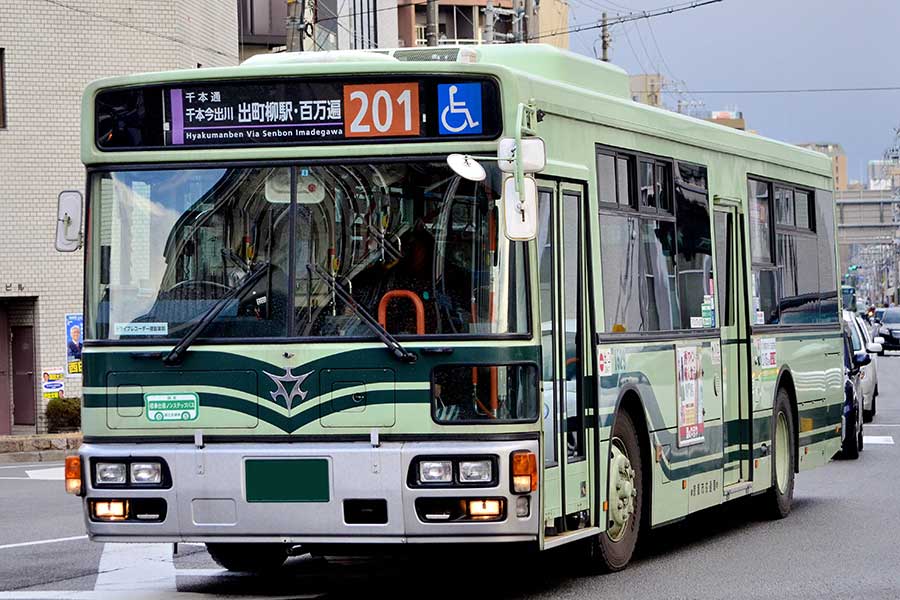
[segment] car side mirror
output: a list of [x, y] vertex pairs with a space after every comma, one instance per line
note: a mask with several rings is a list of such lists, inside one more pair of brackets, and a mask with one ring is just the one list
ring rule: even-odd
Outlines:
[[871, 342], [867, 344], [866, 351], [869, 353], [880, 353], [883, 351], [883, 347], [881, 343], [875, 342]]
[[58, 197], [58, 203], [55, 248], [59, 252], [72, 252], [79, 249], [82, 244], [82, 215], [83, 201], [81, 193], [77, 191], [62, 191]]
[[871, 363], [871, 359], [870, 355], [866, 352], [856, 352], [853, 358], [854, 366], [858, 368], [865, 366]]

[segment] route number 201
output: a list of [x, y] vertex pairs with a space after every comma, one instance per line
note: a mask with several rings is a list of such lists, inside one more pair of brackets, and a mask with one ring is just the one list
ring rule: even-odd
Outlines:
[[420, 135], [420, 120], [418, 90], [418, 84], [414, 83], [348, 85], [344, 86], [344, 121], [345, 137], [372, 137]]

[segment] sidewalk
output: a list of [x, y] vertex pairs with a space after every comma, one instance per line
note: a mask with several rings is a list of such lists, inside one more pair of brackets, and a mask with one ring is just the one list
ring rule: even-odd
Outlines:
[[24, 436], [0, 436], [0, 464], [62, 461], [67, 455], [75, 453], [81, 443], [82, 433], [64, 433], [60, 434], [28, 435]]

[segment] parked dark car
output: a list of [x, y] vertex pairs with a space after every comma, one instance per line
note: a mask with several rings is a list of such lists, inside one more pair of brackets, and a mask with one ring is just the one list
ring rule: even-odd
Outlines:
[[[883, 351], [890, 350], [900, 350], [900, 307], [886, 308], [881, 317], [877, 335], [884, 337]], [[883, 355], [883, 352], [878, 354]]]
[[845, 398], [843, 408], [841, 433], [842, 437], [841, 457], [851, 459], [857, 459], [863, 448], [863, 398], [860, 380], [861, 367], [870, 363], [871, 358], [866, 351], [854, 352], [846, 321], [843, 329], [844, 351], [844, 386]]

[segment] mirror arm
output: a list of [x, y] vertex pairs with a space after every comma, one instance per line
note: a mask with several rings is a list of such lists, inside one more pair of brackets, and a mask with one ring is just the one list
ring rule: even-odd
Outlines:
[[[522, 157], [521, 146], [523, 134], [532, 135], [537, 134], [531, 125], [532, 121], [536, 113], [536, 109], [533, 98], [527, 104], [519, 103], [517, 109], [515, 136], [515, 189], [520, 206], [524, 195], [525, 184], [524, 181], [524, 166]], [[524, 208], [520, 207], [520, 211], [524, 213]]]

